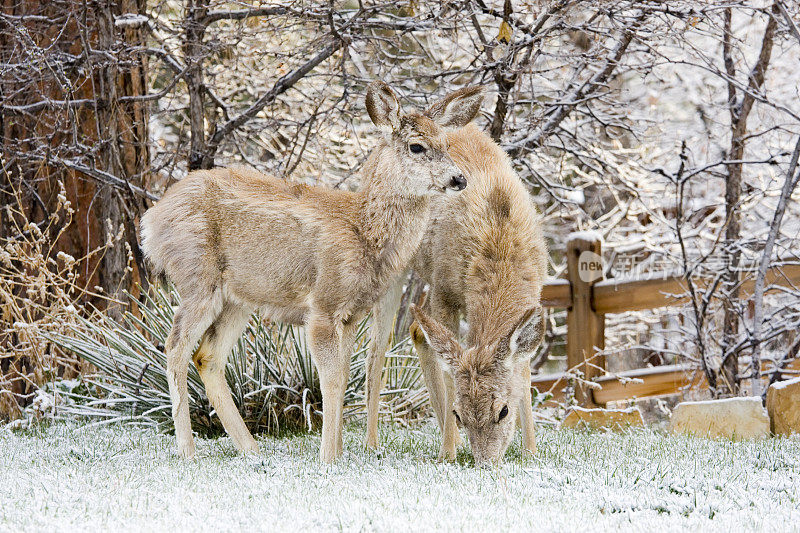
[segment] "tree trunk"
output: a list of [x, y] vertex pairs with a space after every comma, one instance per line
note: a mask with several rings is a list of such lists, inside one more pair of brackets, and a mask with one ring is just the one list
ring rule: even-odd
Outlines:
[[[731, 50], [732, 30], [732, 13], [730, 6], [724, 10], [723, 41], [723, 61], [728, 80], [728, 105], [730, 117], [731, 140], [728, 156], [727, 175], [725, 192], [726, 218], [724, 249], [726, 269], [722, 280], [725, 293], [723, 300], [724, 309], [721, 364], [715, 376], [710, 376], [709, 382], [715, 398], [739, 395], [740, 379], [738, 372], [739, 308], [740, 292], [739, 288], [741, 252], [740, 248], [741, 222], [739, 205], [741, 201], [743, 161], [747, 131], [748, 118], [755, 100], [752, 94], [761, 91], [770, 61], [775, 32], [777, 25], [775, 17], [769, 15], [762, 39], [760, 53], [749, 75], [747, 83], [748, 91], [741, 91], [734, 83], [736, 72]], [[777, 15], [777, 4], [773, 4], [772, 13]]]
[[190, 129], [190, 150], [188, 166], [189, 170], [195, 170], [203, 168], [211, 168], [212, 164], [204, 164], [204, 157], [206, 146], [203, 64], [204, 54], [203, 39], [206, 27], [204, 20], [207, 10], [207, 0], [187, 0], [184, 24], [184, 59], [187, 69], [186, 80], [189, 99]]
[[[728, 165], [725, 195], [727, 224], [725, 232], [724, 248], [726, 269], [723, 278], [724, 304], [723, 334], [721, 363], [712, 391], [716, 397], [726, 397], [739, 395], [738, 352], [735, 348], [739, 332], [738, 302], [740, 295], [739, 285], [741, 252], [738, 246], [741, 228], [739, 206], [741, 194], [742, 164]], [[744, 142], [736, 133], [734, 128], [729, 160], [741, 160], [744, 149]]]
[[[119, 97], [146, 94], [145, 65], [141, 58], [127, 57], [124, 52], [113, 60], [105, 62], [96, 71], [96, 99], [106, 105], [97, 105], [97, 133], [101, 142], [98, 157], [104, 171], [140, 187], [149, 165], [147, 142], [147, 112], [144, 102], [120, 102]], [[99, 212], [102, 241], [109, 244], [103, 255], [99, 271], [99, 282], [106, 295], [118, 301], [123, 301], [123, 291], [133, 288], [126, 281], [129, 266], [142, 268], [136, 235], [136, 220], [146, 207], [135, 195], [123, 192], [109, 185], [101, 187]], [[104, 0], [97, 4], [98, 49], [113, 53], [120, 44], [124, 47], [141, 44], [144, 40], [138, 28], [115, 28], [115, 17], [128, 13], [143, 14], [144, 2], [137, 4], [136, 0], [111, 1]], [[111, 302], [108, 306], [108, 312], [115, 316], [121, 312], [118, 304]], [[121, 61], [132, 66], [128, 68], [120, 68]]]
[[[141, 198], [106, 183], [94, 171], [105, 173], [146, 189], [149, 164], [147, 137], [148, 117], [145, 102], [119, 99], [146, 94], [146, 63], [142, 55], [130, 52], [130, 48], [145, 42], [142, 28], [115, 24], [116, 18], [124, 14], [144, 14], [144, 0], [101, 1], [89, 3], [76, 0], [56, 0], [49, 2], [3, 0], [3, 14], [18, 22], [25, 32], [11, 31], [7, 26], [0, 34], [0, 62], [19, 66], [0, 81], [0, 92], [4, 106], [47, 104], [29, 111], [17, 112], [4, 108], [2, 119], [2, 151], [9, 173], [3, 177], [3, 201], [8, 203], [11, 183], [22, 191], [26, 217], [33, 222], [46, 220], [58, 202], [61, 182], [75, 211], [72, 223], [54, 248], [80, 259], [105, 242], [115, 242], [105, 253], [90, 257], [82, 266], [80, 283], [87, 287], [101, 286], [107, 295], [119, 298], [121, 291], [135, 288], [142, 266], [135, 231], [138, 215], [147, 207]], [[127, 272], [129, 254], [135, 259], [131, 272]], [[101, 308], [108, 302], [93, 298], [92, 303]]]

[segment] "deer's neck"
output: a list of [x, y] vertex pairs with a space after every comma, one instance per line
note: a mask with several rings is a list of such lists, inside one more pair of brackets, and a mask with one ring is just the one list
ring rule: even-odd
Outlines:
[[415, 253], [420, 243], [425, 230], [430, 208], [430, 198], [410, 194], [399, 187], [407, 178], [404, 174], [402, 163], [385, 143], [380, 143], [374, 150], [365, 164], [361, 190], [362, 198], [360, 213], [359, 228], [367, 255], [375, 258], [375, 268], [378, 273], [385, 273], [404, 269]]
[[420, 243], [426, 227], [431, 201], [426, 197], [404, 195], [394, 191], [385, 191], [369, 185], [364, 192], [363, 200], [360, 212], [360, 231], [365, 247], [376, 259], [376, 266], [384, 271], [388, 263], [392, 269], [400, 270], [411, 260]]

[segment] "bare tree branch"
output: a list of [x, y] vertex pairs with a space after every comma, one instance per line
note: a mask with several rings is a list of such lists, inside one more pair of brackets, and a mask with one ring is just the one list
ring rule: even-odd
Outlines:
[[344, 40], [336, 39], [328, 43], [312, 58], [300, 67], [280, 78], [269, 91], [264, 94], [244, 111], [221, 126], [208, 141], [203, 157], [203, 165], [206, 169], [213, 165], [213, 158], [221, 142], [234, 130], [238, 128], [254, 117], [265, 107], [275, 101], [278, 96], [290, 88], [318, 65], [330, 57], [344, 45]]
[[754, 289], [754, 309], [753, 326], [751, 335], [753, 347], [751, 362], [752, 388], [752, 395], [757, 396], [762, 396], [761, 383], [761, 360], [762, 342], [761, 335], [764, 312], [763, 300], [764, 294], [766, 273], [771, 261], [774, 245], [782, 223], [787, 204], [800, 179], [800, 172], [795, 173], [800, 153], [800, 136], [795, 147], [776, 208], [772, 220], [759, 264]]
[[800, 31], [788, 12], [782, 1], [779, 0], [774, 3], [780, 11], [785, 20], [790, 31], [800, 43]]
[[[767, 68], [769, 64], [774, 42], [774, 37], [777, 26], [776, 18], [772, 14], [767, 13], [768, 18], [767, 25], [764, 31], [760, 52], [755, 64], [748, 78], [748, 91], [744, 93], [741, 101], [738, 105], [736, 111], [736, 115], [738, 119], [746, 122], [747, 118], [754, 103], [754, 94], [760, 92], [764, 82]], [[777, 7], [774, 3], [772, 9], [773, 14], [777, 11]]]
[[109, 185], [124, 192], [128, 192], [153, 201], [157, 201], [160, 197], [155, 195], [150, 192], [132, 184], [126, 180], [120, 178], [100, 169], [89, 167], [76, 161], [58, 158], [53, 161], [66, 167], [86, 175], [105, 185]]
[[201, 20], [206, 26], [221, 20], [242, 20], [250, 17], [271, 16], [284, 15], [291, 11], [285, 7], [274, 6], [270, 7], [253, 8], [237, 10], [209, 10]]
[[603, 68], [588, 80], [570, 93], [565, 102], [556, 106], [549, 111], [547, 121], [531, 134], [523, 139], [514, 142], [507, 148], [507, 152], [513, 157], [517, 156], [523, 151], [530, 151], [541, 145], [543, 141], [555, 131], [561, 122], [565, 119], [581, 100], [598, 90], [610, 79], [628, 47], [635, 35], [636, 31], [646, 17], [646, 13], [642, 12], [635, 20], [631, 26], [622, 31], [622, 35], [606, 60]]
[[102, 101], [98, 101], [98, 99], [57, 100], [45, 98], [39, 101], [30, 104], [20, 105], [10, 105], [4, 104], [2, 107], [3, 110], [10, 113], [25, 113], [29, 114], [38, 112], [47, 109], [70, 109], [99, 106], [101, 107], [105, 105]]
[[736, 88], [733, 82], [736, 78], [735, 72], [735, 68], [732, 56], [731, 49], [732, 29], [731, 31], [732, 17], [731, 9], [729, 6], [723, 13], [724, 20], [723, 31], [723, 61], [727, 77], [728, 103], [728, 108], [731, 115], [731, 123], [735, 122], [737, 118], [734, 113], [736, 106]]

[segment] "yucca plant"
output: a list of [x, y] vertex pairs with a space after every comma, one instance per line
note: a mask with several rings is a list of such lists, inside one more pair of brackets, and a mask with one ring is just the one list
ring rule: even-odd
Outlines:
[[[86, 416], [102, 422], [123, 420], [162, 425], [171, 428], [171, 407], [165, 370], [164, 346], [179, 299], [175, 290], [155, 288], [137, 305], [141, 317], [128, 310], [120, 322], [102, 314], [82, 319], [65, 333], [51, 335], [53, 342], [97, 367], [96, 374], [84, 376], [84, 386], [61, 390], [68, 400], [59, 406], [59, 416]], [[282, 428], [311, 428], [321, 421], [321, 395], [317, 374], [301, 327], [266, 323], [256, 315], [228, 359], [226, 377], [235, 402], [252, 432], [274, 432]], [[387, 356], [385, 398], [383, 414], [405, 423], [420, 417], [426, 409], [427, 399], [416, 358], [410, 354], [408, 338], [392, 346]], [[359, 327], [345, 403], [348, 416], [360, 416], [364, 410], [364, 392], [367, 319]], [[192, 364], [189, 371], [188, 382], [191, 415], [194, 429], [206, 435], [219, 434], [223, 429], [205, 395], [201, 378]]]

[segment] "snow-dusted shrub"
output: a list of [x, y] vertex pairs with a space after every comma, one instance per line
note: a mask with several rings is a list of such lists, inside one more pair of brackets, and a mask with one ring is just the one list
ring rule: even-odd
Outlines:
[[[174, 290], [154, 288], [139, 303], [137, 312], [130, 308], [119, 323], [105, 314], [80, 319], [64, 332], [51, 335], [54, 342], [97, 368], [97, 372], [83, 376], [85, 386], [59, 392], [72, 401], [59, 403], [54, 417], [84, 416], [104, 421], [126, 420], [172, 427], [171, 405], [165, 371], [166, 365], [164, 345], [180, 297]], [[275, 431], [285, 428], [310, 428], [321, 422], [321, 395], [317, 374], [301, 327], [266, 323], [256, 315], [229, 357], [226, 375], [234, 400], [250, 430], [254, 432]], [[416, 358], [409, 355], [409, 342], [404, 339], [394, 345], [387, 357], [386, 377], [387, 385], [383, 403], [391, 417], [403, 423], [420, 417], [427, 408], [427, 399]], [[191, 417], [194, 430], [209, 435], [221, 433], [223, 429], [207, 398], [199, 375], [192, 364], [188, 378]], [[356, 415], [363, 411], [367, 320], [359, 328], [345, 403], [347, 414]]]

